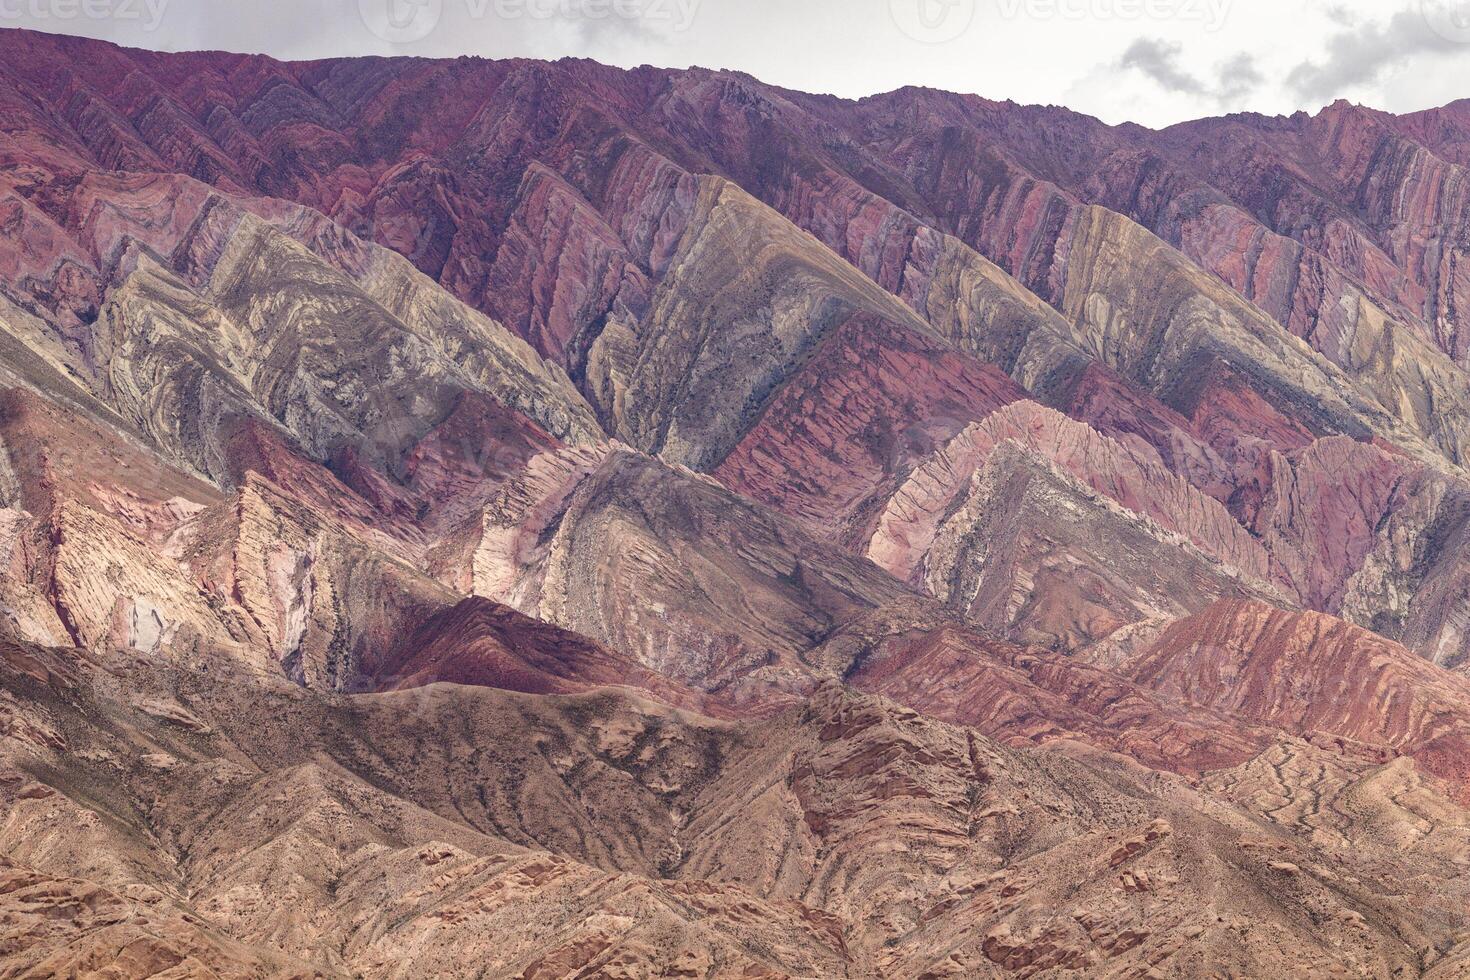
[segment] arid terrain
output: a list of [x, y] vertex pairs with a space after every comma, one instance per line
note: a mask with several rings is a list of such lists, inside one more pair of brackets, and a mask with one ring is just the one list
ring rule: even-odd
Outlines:
[[559, 62], [369, 58], [294, 63], [224, 53], [160, 54], [17, 30], [0, 30], [0, 978], [1087, 978], [1459, 980], [1470, 976], [1470, 102], [1401, 117], [1341, 102], [1310, 116], [1235, 115], [1157, 130], [921, 88], [854, 101], [777, 89], [740, 73]]

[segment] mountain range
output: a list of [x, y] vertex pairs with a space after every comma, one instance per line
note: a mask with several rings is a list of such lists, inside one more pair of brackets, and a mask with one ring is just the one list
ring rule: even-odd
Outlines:
[[740, 73], [476, 59], [362, 58], [296, 63], [225, 53], [162, 54], [15, 29], [0, 41], [0, 977], [1032, 978], [1468, 977], [1470, 965], [1470, 101], [1402, 117], [1340, 102], [1310, 116], [1235, 115], [1156, 130], [919, 88], [854, 101], [782, 90]]

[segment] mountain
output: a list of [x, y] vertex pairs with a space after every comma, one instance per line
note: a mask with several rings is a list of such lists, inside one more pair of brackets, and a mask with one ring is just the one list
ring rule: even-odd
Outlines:
[[4, 29], [0, 60], [0, 976], [398, 977], [1461, 977], [1470, 973], [1470, 322], [1469, 116], [1458, 106], [1401, 118], [1340, 102], [1313, 116], [1208, 119], [1159, 131], [919, 88], [853, 101], [781, 90], [739, 73], [479, 59], [341, 59], [295, 64], [226, 53], [161, 54]]
[[[547, 698], [452, 685], [351, 700], [219, 671], [200, 673], [140, 660], [107, 668], [83, 652], [7, 646], [3, 652], [7, 764], [24, 764], [4, 785], [7, 966], [34, 975], [104, 967], [125, 975], [185, 974], [331, 976], [392, 972], [408, 961], [427, 972], [531, 976], [590, 973], [809, 976], [1036, 975], [1059, 970], [1135, 970], [1160, 962], [1180, 971], [1267, 974], [1348, 964], [1366, 973], [1417, 968], [1451, 938], [1465, 895], [1450, 887], [1410, 899], [1416, 878], [1454, 881], [1466, 831], [1465, 817], [1410, 766], [1385, 766], [1289, 740], [1266, 751], [1312, 774], [1312, 781], [1285, 792], [1350, 797], [1357, 805], [1305, 816], [1310, 833], [1282, 818], [1250, 765], [1217, 771], [1208, 790], [1111, 759], [1002, 745], [986, 736], [828, 682], [804, 702], [758, 722], [712, 722], [619, 690]], [[1384, 830], [1423, 813], [1429, 829], [1409, 850]], [[1310, 834], [1330, 835], [1342, 850], [1323, 851]]]

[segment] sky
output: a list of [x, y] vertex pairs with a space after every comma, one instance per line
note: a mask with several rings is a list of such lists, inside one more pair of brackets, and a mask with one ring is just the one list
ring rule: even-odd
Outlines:
[[1037, 104], [1061, 104], [1113, 123], [1131, 121], [1155, 127], [1238, 110], [1278, 114], [1317, 109], [1339, 98], [1400, 113], [1470, 97], [1470, 0], [0, 0], [0, 25], [90, 36], [157, 50], [221, 49], [300, 59], [369, 54], [555, 58], [585, 57], [612, 64], [736, 69], [785, 87], [857, 98], [911, 84]]

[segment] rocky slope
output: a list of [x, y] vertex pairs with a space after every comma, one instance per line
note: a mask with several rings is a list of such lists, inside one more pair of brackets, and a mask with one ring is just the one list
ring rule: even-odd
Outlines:
[[1259, 605], [1224, 601], [1202, 614], [1171, 625], [1149, 648], [1115, 665], [1119, 672], [1148, 687], [1192, 704], [1216, 708], [1304, 736], [1318, 733], [1363, 744], [1382, 746], [1418, 760], [1423, 767], [1463, 786], [1467, 778], [1465, 739], [1460, 710], [1468, 691], [1464, 678], [1437, 671], [1398, 646], [1364, 630], [1316, 613], [1293, 614]]
[[[1432, 964], [1450, 941], [1456, 891], [1441, 891], [1425, 906], [1390, 897], [1417, 875], [1451, 875], [1467, 829], [1463, 815], [1409, 771], [1341, 758], [1316, 778], [1362, 805], [1331, 813], [1331, 830], [1353, 846], [1335, 854], [1318, 851], [1318, 828], [1268, 817], [1246, 788], [1259, 777], [1249, 765], [1214, 776], [1240, 801], [1213, 800], [1185, 782], [1060, 753], [1012, 749], [883, 701], [824, 686], [804, 705], [752, 726], [721, 723], [609, 692], [548, 699], [453, 687], [341, 700], [267, 684], [242, 701], [230, 677], [155, 669], [138, 660], [104, 670], [83, 654], [4, 647], [6, 845], [7, 948], [17, 969], [46, 972], [78, 964], [125, 973], [212, 964], [226, 975], [389, 975], [404, 963], [458, 976], [468, 963], [502, 976], [562, 976], [584, 971], [737, 975], [1032, 975], [1094, 969], [1265, 974], [1349, 967], [1375, 973]], [[1409, 851], [1397, 849], [1379, 825], [1407, 807], [1445, 816]], [[1288, 741], [1262, 757], [1317, 758], [1321, 750]], [[88, 796], [111, 800], [106, 821], [82, 803]]]
[[518, 61], [378, 59], [291, 64], [225, 53], [168, 55], [4, 29], [0, 60], [0, 975], [399, 977], [1464, 977], [1469, 960], [1470, 472], [1465, 107], [1399, 118], [1340, 103], [1312, 117], [1209, 119], [1160, 132], [912, 88], [855, 102], [780, 90], [738, 73]]

